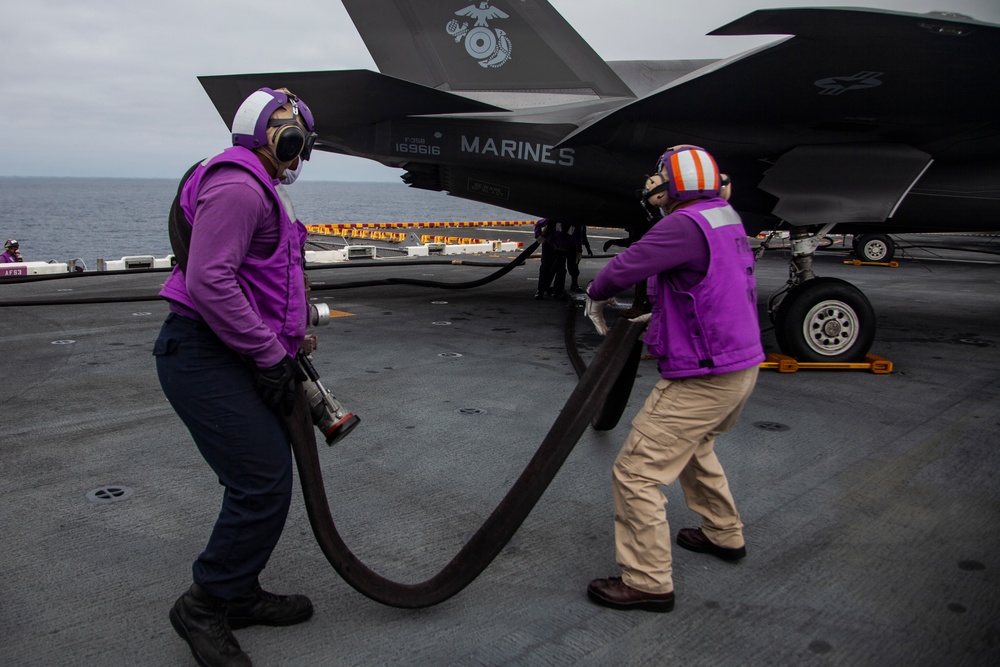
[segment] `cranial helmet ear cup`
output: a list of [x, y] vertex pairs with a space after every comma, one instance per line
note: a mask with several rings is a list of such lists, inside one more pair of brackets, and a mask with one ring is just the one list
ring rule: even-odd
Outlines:
[[668, 200], [669, 184], [665, 176], [661, 173], [656, 173], [646, 178], [645, 184], [643, 189], [639, 191], [640, 202], [646, 213], [647, 217], [650, 221], [655, 221], [661, 213], [661, 208], [667, 206]]
[[232, 124], [233, 145], [241, 145], [251, 149], [266, 145], [268, 122], [274, 112], [285, 104], [291, 104], [292, 116], [300, 119], [307, 132], [314, 131], [315, 123], [311, 110], [304, 102], [285, 89], [272, 90], [271, 88], [260, 88], [243, 101], [237, 111]]
[[277, 129], [272, 138], [276, 158], [281, 162], [290, 162], [300, 155], [306, 143], [306, 136], [304, 131], [296, 125], [286, 125]]
[[657, 207], [665, 205], [667, 200], [669, 189], [669, 184], [665, 176], [659, 172], [646, 178], [645, 187], [642, 191], [642, 197], [645, 202], [649, 204]]

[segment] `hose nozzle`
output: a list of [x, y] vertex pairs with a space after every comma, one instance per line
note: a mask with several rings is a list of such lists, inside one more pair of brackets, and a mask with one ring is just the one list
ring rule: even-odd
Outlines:
[[322, 432], [329, 446], [336, 444], [353, 430], [360, 422], [360, 418], [348, 411], [320, 381], [319, 375], [312, 363], [310, 357], [306, 353], [299, 351], [297, 361], [307, 377], [303, 385], [309, 404], [313, 422], [318, 429]]

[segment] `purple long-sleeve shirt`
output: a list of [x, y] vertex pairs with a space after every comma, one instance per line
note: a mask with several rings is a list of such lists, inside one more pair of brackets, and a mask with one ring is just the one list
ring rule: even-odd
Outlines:
[[645, 279], [652, 309], [644, 340], [650, 351], [658, 360], [658, 369], [664, 379], [726, 373], [747, 368], [764, 360], [759, 331], [752, 252], [738, 214], [720, 198], [697, 200], [667, 216], [600, 271], [587, 290], [592, 298], [604, 301], [626, 287]]
[[695, 222], [682, 216], [669, 219], [662, 219], [637, 241], [610, 261], [597, 275], [587, 291], [596, 300], [605, 300], [653, 275], [669, 271], [674, 285], [682, 291], [687, 291], [702, 280], [708, 271], [709, 261], [709, 250], [707, 241]]

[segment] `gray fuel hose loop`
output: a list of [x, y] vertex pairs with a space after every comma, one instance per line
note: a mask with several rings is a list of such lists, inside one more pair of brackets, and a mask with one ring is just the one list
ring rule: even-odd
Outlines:
[[334, 569], [347, 583], [366, 596], [380, 603], [401, 608], [422, 608], [439, 603], [456, 594], [475, 579], [500, 552], [533, 508], [596, 414], [600, 412], [633, 354], [634, 346], [646, 325], [620, 319], [608, 334], [528, 465], [500, 503], [479, 529], [440, 572], [424, 582], [412, 584], [394, 582], [376, 573], [357, 558], [340, 537], [331, 514], [320, 467], [314, 428], [304, 393], [300, 392], [292, 415], [284, 419], [292, 443], [310, 524], [321, 550]]

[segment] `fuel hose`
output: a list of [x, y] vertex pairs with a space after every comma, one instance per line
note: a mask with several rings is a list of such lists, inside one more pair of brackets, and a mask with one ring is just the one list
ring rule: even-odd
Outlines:
[[[594, 417], [592, 423], [594, 429], [600, 431], [612, 430], [618, 423], [626, 407], [638, 369], [644, 342], [637, 338], [632, 345], [632, 350], [600, 410]], [[582, 378], [587, 368], [578, 350], [575, 333], [575, 324], [577, 320], [577, 302], [568, 298], [564, 326], [564, 342], [567, 355], [578, 377]]]
[[[317, 285], [310, 287], [313, 292], [385, 285], [406, 285], [448, 289], [467, 289], [481, 286], [499, 279], [527, 260], [540, 244], [536, 241], [527, 247], [515, 258], [503, 265], [465, 260], [445, 260], [410, 262], [391, 262], [335, 264], [314, 265], [307, 267], [306, 271], [329, 269], [384, 267], [440, 265], [460, 265], [492, 268], [499, 267], [497, 271], [477, 280], [452, 283], [403, 278], [392, 278], [338, 283], [330, 285]], [[163, 301], [158, 293], [132, 296], [94, 297], [76, 297], [52, 299], [31, 299], [0, 301], [0, 307], [19, 307], [61, 305], [77, 305], [153, 301]], [[90, 273], [62, 274], [55, 276], [35, 276], [0, 279], [0, 284], [32, 282], [57, 279], [78, 279], [86, 277], [102, 277], [131, 274], [169, 272], [173, 269], [136, 269], [138, 270]]]
[[[527, 247], [515, 258], [494, 273], [476, 280], [458, 283], [450, 283], [404, 278], [391, 278], [363, 281], [348, 282], [331, 285], [323, 285], [311, 286], [311, 291], [317, 291], [388, 285], [404, 285], [419, 286], [446, 289], [467, 289], [484, 285], [494, 281], [505, 275], [525, 261], [535, 250], [540, 243], [536, 241]], [[471, 264], [462, 259], [443, 262], [450, 265]], [[334, 268], [330, 265], [319, 265], [311, 268]]]
[[[292, 414], [283, 420], [292, 444], [309, 520], [315, 537], [323, 553], [336, 572], [352, 587], [377, 602], [400, 608], [422, 608], [437, 604], [460, 592], [488, 566], [512, 537], [540, 498], [590, 423], [598, 430], [609, 430], [616, 425], [627, 403], [636, 372], [642, 344], [639, 338], [646, 325], [620, 318], [597, 351], [589, 368], [583, 364], [574, 341], [575, 302], [568, 300], [565, 338], [572, 363], [579, 377], [578, 383], [526, 468], [486, 521], [439, 573], [421, 583], [409, 584], [389, 580], [368, 567], [353, 554], [338, 533], [330, 511], [320, 465], [314, 426], [306, 394], [300, 391]], [[497, 271], [481, 279], [460, 283], [450, 283], [402, 278], [393, 278], [311, 287], [312, 291], [396, 284], [448, 289], [468, 289], [497, 280], [525, 261], [539, 245], [535, 242]], [[36, 306], [160, 300], [159, 296], [144, 296], [48, 300], [29, 300], [0, 302], [0, 306]], [[437, 263], [496, 266], [463, 261], [442, 261]]]
[[596, 352], [593, 361], [583, 373], [542, 443], [522, 473], [486, 521], [441, 571], [423, 582], [411, 584], [392, 581], [380, 575], [357, 558], [339, 535], [330, 510], [321, 470], [314, 427], [305, 395], [300, 391], [292, 414], [283, 420], [291, 440], [310, 524], [321, 550], [335, 571], [351, 586], [370, 599], [390, 606], [404, 608], [422, 608], [437, 604], [460, 592], [484, 570], [500, 552], [536, 504], [592, 420], [602, 409], [632, 355], [635, 344], [645, 327], [644, 323], [619, 319]]

